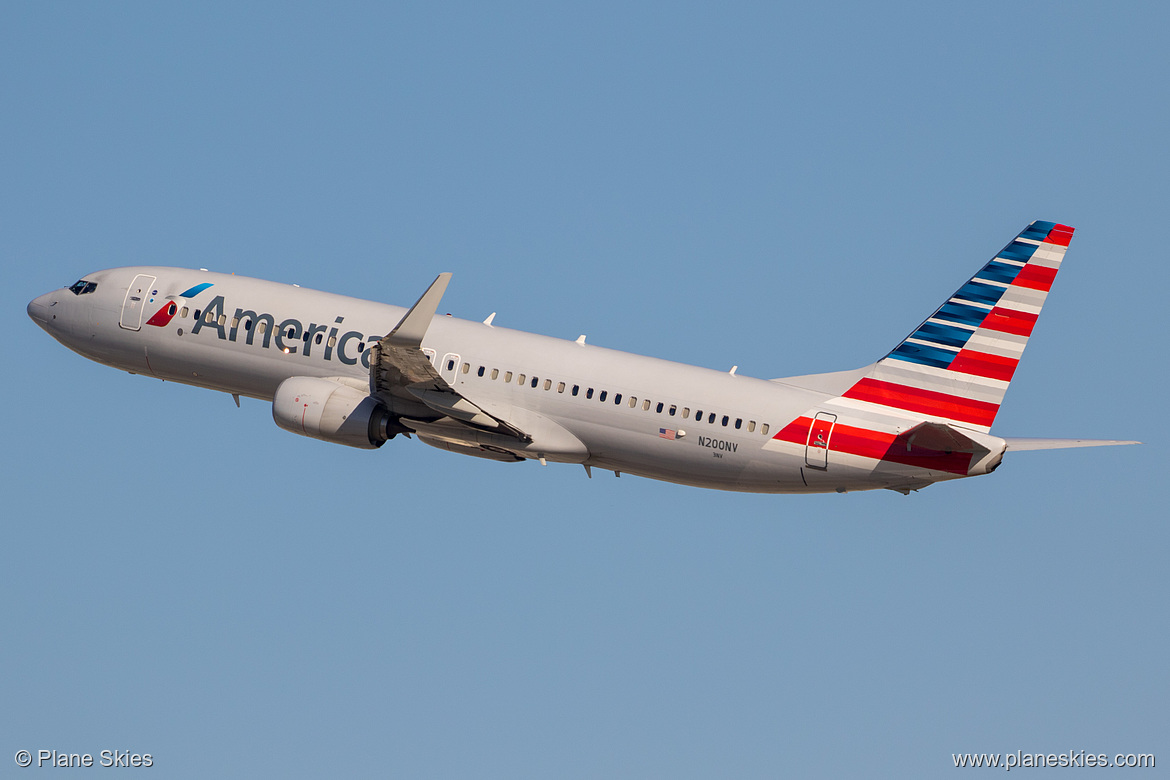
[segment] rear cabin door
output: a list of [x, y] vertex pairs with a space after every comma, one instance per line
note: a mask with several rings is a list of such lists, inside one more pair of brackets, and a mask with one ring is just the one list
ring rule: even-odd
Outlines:
[[152, 289], [157, 277], [140, 273], [132, 281], [127, 291], [119, 323], [122, 328], [136, 331], [140, 330], [144, 311], [149, 302], [154, 300], [155, 295]]
[[837, 415], [825, 412], [818, 412], [815, 417], [810, 428], [808, 440], [806, 446], [806, 465], [810, 467], [823, 470], [827, 469], [831, 435]]

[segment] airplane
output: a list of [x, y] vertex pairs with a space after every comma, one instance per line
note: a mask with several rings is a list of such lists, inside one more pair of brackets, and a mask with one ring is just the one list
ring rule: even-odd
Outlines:
[[275, 423], [291, 433], [358, 448], [376, 449], [400, 434], [448, 451], [497, 461], [581, 464], [590, 478], [593, 468], [704, 488], [761, 493], [845, 492], [884, 488], [907, 494], [937, 482], [992, 473], [1009, 451], [1129, 444], [1134, 441], [1005, 438], [990, 429], [1071, 239], [1073, 227], [1035, 220], [883, 358], [856, 370], [764, 380], [594, 346], [495, 326], [494, 313], [482, 322], [435, 315], [452, 274], [441, 273], [410, 309], [231, 274], [157, 266], [115, 268], [86, 275], [73, 285], [38, 297], [27, 305], [27, 314], [55, 339], [84, 357], [128, 372], [220, 391], [270, 402]]

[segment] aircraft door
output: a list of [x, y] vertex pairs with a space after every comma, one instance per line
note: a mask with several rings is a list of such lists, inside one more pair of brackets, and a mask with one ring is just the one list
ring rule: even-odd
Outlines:
[[815, 417], [810, 428], [808, 440], [806, 444], [806, 465], [812, 468], [827, 470], [830, 440], [836, 418], [835, 414], [824, 412], [818, 412]]
[[122, 328], [136, 331], [140, 330], [144, 310], [149, 302], [153, 302], [155, 293], [152, 289], [157, 277], [139, 273], [129, 285], [124, 301], [119, 324]]
[[460, 355], [452, 353], [447, 353], [443, 358], [440, 368], [440, 375], [450, 386], [454, 387], [456, 383], [456, 379], [460, 362]]

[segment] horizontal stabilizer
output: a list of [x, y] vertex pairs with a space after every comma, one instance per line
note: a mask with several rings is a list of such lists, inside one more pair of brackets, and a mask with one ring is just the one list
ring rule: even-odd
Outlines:
[[1055, 449], [1142, 444], [1138, 441], [1126, 440], [1061, 439], [1044, 438], [1005, 438], [1008, 451], [1048, 450]]
[[924, 422], [900, 434], [896, 440], [908, 453], [915, 448], [940, 452], [958, 452], [967, 453], [986, 452], [988, 449], [950, 425], [938, 423]]
[[968, 429], [961, 429], [944, 423], [924, 422], [899, 434], [886, 454], [886, 458], [898, 462], [899, 458], [919, 459], [926, 458], [941, 459], [945, 462], [963, 463], [967, 475], [988, 473], [999, 466], [1006, 447], [1000, 438]]

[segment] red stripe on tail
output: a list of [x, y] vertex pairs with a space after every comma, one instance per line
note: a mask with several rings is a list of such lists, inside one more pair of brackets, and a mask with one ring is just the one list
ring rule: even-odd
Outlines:
[[1037, 314], [1029, 313], [1007, 308], [995, 307], [986, 317], [981, 325], [982, 328], [1026, 337], [1030, 336], [1037, 319]]
[[1068, 247], [1075, 228], [1069, 226], [1060, 224], [1056, 224], [1049, 233], [1044, 242]]
[[910, 411], [990, 427], [999, 408], [998, 404], [989, 403], [953, 395], [867, 378], [862, 379], [846, 392], [843, 397]]
[[1057, 269], [1029, 263], [1022, 268], [1012, 284], [1018, 286], [1048, 292], [1053, 282]]
[[1018, 359], [990, 354], [967, 349], [962, 349], [948, 368], [953, 371], [1005, 381], [1010, 381], [1018, 365]]

